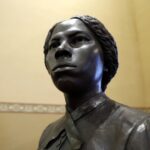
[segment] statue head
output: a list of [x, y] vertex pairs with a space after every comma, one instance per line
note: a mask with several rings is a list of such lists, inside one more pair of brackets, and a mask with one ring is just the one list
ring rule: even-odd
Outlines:
[[[118, 66], [118, 54], [116, 44], [112, 36], [101, 22], [95, 18], [88, 16], [76, 16], [68, 20], [60, 22], [56, 24], [50, 29], [46, 39], [44, 47], [45, 63], [46, 67], [48, 71], [52, 77], [54, 84], [61, 90], [65, 92], [64, 87], [64, 83], [68, 89], [68, 83], [72, 87], [73, 84], [70, 84], [69, 80], [73, 83], [77, 82], [76, 83], [76, 88], [79, 87], [80, 89], [80, 83], [86, 86], [82, 88], [87, 88], [86, 83], [91, 85], [97, 82], [102, 90], [105, 91], [107, 85], [116, 73]], [[64, 76], [63, 80], [63, 88], [55, 81]], [[68, 78], [77, 78], [81, 80], [74, 81]], [[64, 82], [65, 80], [68, 82]], [[85, 82], [82, 81], [85, 80]]]

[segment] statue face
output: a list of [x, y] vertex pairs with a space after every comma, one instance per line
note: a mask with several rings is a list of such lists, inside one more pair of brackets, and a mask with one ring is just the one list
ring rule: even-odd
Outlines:
[[101, 81], [103, 69], [102, 52], [101, 46], [100, 45], [97, 41], [92, 32], [85, 26], [83, 22], [77, 19], [71, 19], [60, 23], [55, 27], [52, 33], [52, 35], [49, 41], [49, 48], [48, 52], [45, 57], [45, 64], [48, 71], [51, 76], [53, 81], [57, 88], [64, 92], [81, 91], [90, 89], [99, 84], [101, 88]]

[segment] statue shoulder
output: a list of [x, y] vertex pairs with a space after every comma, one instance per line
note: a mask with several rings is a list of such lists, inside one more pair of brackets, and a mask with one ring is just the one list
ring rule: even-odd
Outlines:
[[140, 121], [145, 120], [145, 119], [150, 117], [150, 113], [145, 112], [138, 109], [134, 108], [124, 105], [116, 103], [116, 105], [117, 105], [119, 106], [116, 112], [117, 118], [123, 122], [125, 122], [131, 125], [131, 126], [139, 123]]
[[119, 107], [117, 111], [117, 120], [120, 120], [120, 124], [124, 127], [123, 130], [128, 136], [127, 135], [126, 148], [128, 150], [149, 150], [150, 148], [150, 113], [144, 112], [138, 109], [133, 108], [120, 104], [118, 104]]
[[64, 130], [65, 126], [65, 116], [64, 116], [60, 118], [54, 122], [48, 125], [43, 132], [40, 139], [39, 146], [40, 147], [45, 147], [50, 141], [54, 139]]
[[134, 128], [130, 134], [129, 139], [128, 137], [127, 150], [133, 149], [131, 150], [149, 150], [150, 148], [150, 117], [147, 117], [137, 123]]

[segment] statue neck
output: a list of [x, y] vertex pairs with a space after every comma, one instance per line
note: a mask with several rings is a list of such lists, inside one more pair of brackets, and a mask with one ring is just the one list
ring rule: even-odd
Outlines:
[[88, 101], [94, 97], [102, 92], [101, 89], [95, 89], [97, 90], [93, 90], [84, 92], [82, 91], [83, 92], [72, 93], [68, 93], [70, 94], [66, 93], [64, 94], [65, 98], [66, 104], [70, 109], [71, 110], [73, 111], [74, 110], [85, 102]]

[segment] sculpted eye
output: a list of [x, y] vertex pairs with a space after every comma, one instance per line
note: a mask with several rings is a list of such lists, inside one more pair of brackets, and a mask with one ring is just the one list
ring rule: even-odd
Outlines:
[[89, 39], [87, 37], [83, 36], [74, 36], [76, 37], [72, 38], [71, 43], [71, 45], [77, 47], [75, 46], [79, 46], [89, 41]]
[[60, 44], [60, 42], [56, 41], [54, 42], [52, 42], [49, 47], [49, 49], [53, 49], [57, 48]]

